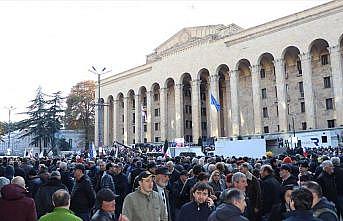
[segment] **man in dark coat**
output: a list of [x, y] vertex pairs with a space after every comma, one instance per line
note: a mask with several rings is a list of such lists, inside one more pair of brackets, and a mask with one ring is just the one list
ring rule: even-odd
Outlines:
[[267, 218], [269, 217], [271, 210], [273, 206], [278, 204], [281, 200], [280, 198], [281, 192], [281, 188], [280, 184], [275, 178], [273, 175], [273, 170], [271, 166], [269, 165], [263, 165], [260, 170], [260, 174], [262, 182], [261, 183], [262, 202], [261, 215], [266, 217]]
[[61, 182], [61, 174], [57, 171], [53, 171], [51, 174], [49, 179], [47, 183], [43, 184], [38, 190], [35, 196], [35, 200], [37, 213], [38, 218], [39, 218], [47, 213], [53, 212], [54, 206], [52, 202], [52, 196], [57, 190], [62, 189], [68, 191], [67, 187]]
[[213, 212], [214, 208], [214, 204], [213, 200], [209, 197], [212, 190], [208, 183], [199, 182], [194, 185], [191, 192], [193, 200], [183, 205], [181, 209], [178, 221], [207, 221], [210, 214]]
[[227, 190], [224, 191], [221, 196], [222, 204], [219, 205], [213, 213], [209, 216], [208, 221], [228, 221], [226, 220], [235, 221], [248, 221], [248, 219], [242, 215], [246, 207], [244, 192], [234, 188], [233, 189]]
[[27, 196], [28, 192], [25, 189], [25, 182], [24, 178], [18, 176], [18, 177], [13, 178], [12, 183], [5, 186], [1, 189], [2, 198], [0, 198], [0, 211], [1, 221], [37, 221], [36, 213], [35, 204], [33, 199]]
[[293, 185], [297, 185], [297, 178], [293, 175], [292, 174], [292, 167], [288, 164], [282, 164], [280, 168], [280, 176], [282, 180], [282, 186]]
[[180, 175], [179, 179], [175, 182], [173, 183], [171, 192], [170, 196], [171, 202], [174, 202], [175, 206], [175, 220], [178, 220], [178, 216], [180, 212], [181, 206], [182, 206], [180, 196], [181, 191], [188, 177], [188, 171], [184, 170], [183, 169], [180, 173]]
[[304, 188], [300, 188], [295, 190], [294, 190], [291, 195], [290, 207], [292, 211], [290, 213], [288, 218], [283, 221], [320, 221], [320, 219], [314, 217], [311, 208], [313, 199], [312, 194], [309, 189]]
[[85, 166], [82, 164], [77, 164], [75, 167], [74, 175], [76, 179], [71, 195], [71, 204], [70, 208], [75, 214], [76, 215], [83, 219], [83, 221], [89, 221], [90, 219], [90, 211], [93, 206], [94, 206], [95, 200], [95, 192], [89, 179], [84, 173], [85, 173]]
[[67, 187], [69, 192], [71, 192], [73, 187], [73, 183], [74, 183], [72, 176], [69, 170], [68, 169], [67, 163], [65, 162], [61, 162], [59, 166], [60, 170], [61, 178], [61, 182]]
[[202, 171], [202, 167], [199, 165], [195, 165], [192, 170], [193, 176], [194, 177], [189, 178], [184, 185], [180, 194], [181, 203], [182, 205], [190, 201], [190, 192], [192, 188], [198, 181], [198, 176]]
[[119, 163], [114, 165], [114, 170], [115, 174], [113, 175], [113, 179], [118, 196], [119, 195], [116, 199], [116, 208], [115, 212], [118, 218], [122, 211], [122, 209], [124, 199], [129, 192], [129, 188], [128, 181], [127, 177], [123, 174], [123, 164], [121, 163]]
[[335, 181], [334, 172], [334, 168], [332, 163], [330, 160], [326, 160], [322, 162], [321, 166], [323, 170], [322, 171], [319, 176], [317, 180], [321, 187], [323, 192], [323, 196], [324, 196], [330, 201], [336, 204], [337, 202], [337, 189]]

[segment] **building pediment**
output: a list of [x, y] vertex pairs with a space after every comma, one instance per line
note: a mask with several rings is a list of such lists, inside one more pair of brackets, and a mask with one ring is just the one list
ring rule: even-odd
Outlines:
[[214, 40], [234, 34], [244, 29], [234, 24], [226, 25], [219, 24], [219, 25], [200, 26], [194, 27], [190, 27], [184, 28], [156, 48], [153, 53], [147, 56], [147, 63], [157, 60], [164, 55], [185, 49], [193, 46], [199, 44], [199, 42], [205, 42], [210, 40]]

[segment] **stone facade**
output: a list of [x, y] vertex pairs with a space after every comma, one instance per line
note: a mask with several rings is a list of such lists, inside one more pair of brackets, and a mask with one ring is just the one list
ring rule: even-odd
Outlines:
[[[182, 136], [188, 141], [198, 142], [199, 137], [227, 137], [263, 135], [273, 133], [286, 133], [294, 129], [306, 131], [337, 127], [343, 127], [343, 115], [339, 114], [343, 109], [343, 76], [342, 72], [343, 24], [343, 1], [333, 1], [328, 3], [251, 28], [245, 30], [234, 24], [228, 25], [218, 25], [184, 28], [154, 50], [152, 54], [148, 55], [146, 64], [111, 76], [101, 81], [101, 97], [108, 103], [102, 113], [104, 121], [102, 129], [104, 135], [103, 145], [109, 145], [115, 140], [129, 144], [137, 142], [162, 142], [166, 139], [171, 140]], [[218, 112], [210, 102], [212, 95], [222, 107]]]

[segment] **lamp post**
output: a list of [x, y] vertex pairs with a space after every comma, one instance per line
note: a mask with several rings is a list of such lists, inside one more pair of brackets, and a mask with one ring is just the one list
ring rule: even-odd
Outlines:
[[11, 143], [10, 145], [11, 139], [11, 111], [17, 109], [13, 106], [9, 106], [4, 108], [8, 109], [8, 116], [9, 116], [8, 120], [9, 118], [8, 123], [8, 150], [11, 149], [11, 154], [13, 153], [13, 147], [11, 148]]
[[294, 148], [298, 147], [297, 146], [297, 143], [295, 142], [296, 140], [295, 125], [295, 121], [294, 117], [295, 119], [295, 114], [291, 114], [292, 120], [292, 126], [293, 134], [292, 143], [294, 143]]
[[97, 84], [98, 82], [98, 100], [96, 104], [98, 111], [98, 147], [102, 146], [102, 138], [101, 121], [101, 117], [100, 115], [101, 107], [106, 106], [105, 103], [101, 103], [101, 94], [100, 87], [101, 79], [101, 75], [111, 72], [112, 71], [105, 68], [107, 67], [102, 68], [100, 72], [93, 66], [92, 67], [92, 68], [88, 70], [90, 72], [97, 75], [98, 79]]

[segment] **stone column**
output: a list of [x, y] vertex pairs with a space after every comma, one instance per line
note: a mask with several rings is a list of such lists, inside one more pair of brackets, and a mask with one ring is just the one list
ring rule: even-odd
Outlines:
[[261, 99], [260, 80], [259, 73], [260, 69], [260, 65], [253, 65], [251, 69], [252, 69], [251, 76], [252, 74], [252, 87], [253, 101], [253, 105], [254, 111], [253, 109], [254, 117], [254, 128], [255, 134], [261, 134], [262, 132], [262, 119], [261, 108], [262, 110], [261, 103]]
[[302, 53], [304, 54], [299, 54], [299, 57], [301, 61], [302, 69], [303, 80], [304, 94], [304, 98], [306, 110], [306, 117], [307, 127], [310, 129], [315, 129], [316, 127], [316, 117], [315, 113], [314, 94], [312, 84], [312, 74], [311, 59], [311, 55], [308, 53]]
[[129, 131], [128, 125], [129, 127], [129, 116], [130, 116], [128, 112], [129, 110], [128, 105], [129, 107], [129, 99], [130, 101], [129, 97], [124, 97], [124, 144], [127, 145], [129, 144], [129, 140], [128, 142], [129, 137], [129, 133], [128, 129]]
[[147, 99], [147, 122], [146, 120], [147, 128], [147, 142], [153, 142], [153, 138], [152, 127], [153, 129], [152, 122], [152, 98], [153, 94], [152, 91], [147, 91], [146, 95]]
[[181, 84], [176, 84], [175, 87], [175, 120], [176, 134], [176, 138], [180, 138], [184, 137], [184, 133], [183, 116], [183, 85]]
[[200, 99], [200, 85], [201, 81], [199, 80], [193, 80], [192, 82], [191, 80], [192, 87], [191, 100], [192, 98], [191, 104], [192, 102], [192, 129], [193, 143], [197, 143], [199, 138], [201, 135], [201, 121], [200, 106], [201, 108]]
[[103, 106], [104, 111], [103, 120], [103, 129], [104, 127], [103, 136], [103, 145], [106, 146], [108, 145], [109, 137], [109, 130], [110, 126], [109, 121], [109, 108], [111, 107], [107, 106]]
[[231, 121], [231, 104], [230, 87], [230, 80], [226, 80], [225, 82], [226, 90], [226, 107], [227, 111], [228, 112], [224, 113], [225, 124], [225, 136], [231, 136], [232, 133], [231, 128], [232, 128]]
[[232, 136], [238, 136], [240, 133], [240, 119], [239, 112], [238, 93], [238, 81], [239, 71], [237, 70], [232, 70], [234, 71], [230, 71], [230, 78], [231, 98], [231, 112], [232, 132]]
[[286, 93], [285, 82], [284, 61], [283, 59], [277, 59], [273, 61], [275, 68], [276, 83], [277, 91], [277, 96], [279, 119], [279, 124], [280, 132], [284, 132], [288, 131], [287, 116], [287, 105], [286, 98], [287, 94]]
[[[210, 120], [211, 118], [210, 127], [210, 136], [213, 137], [219, 137], [220, 131], [220, 122], [219, 124], [220, 116], [220, 109], [218, 112], [215, 106], [210, 104]], [[211, 95], [216, 99], [218, 103], [220, 103], [219, 96], [219, 75], [211, 75], [210, 77], [210, 81], [209, 100], [206, 101], [209, 102], [211, 101]]]
[[142, 127], [141, 108], [142, 110], [140, 99], [141, 96], [138, 94], [136, 95], [135, 96], [135, 141], [136, 143], [140, 143], [141, 141], [141, 125]]
[[119, 100], [114, 100], [113, 103], [113, 132], [112, 130], [113, 136], [113, 140], [109, 142], [113, 143], [111, 142], [116, 141], [117, 141], [118, 137], [118, 129], [117, 127], [119, 126], [118, 119], [118, 112]]
[[330, 54], [330, 58], [332, 75], [332, 79], [334, 94], [335, 109], [336, 117], [336, 125], [334, 126], [343, 126], [343, 113], [342, 115], [343, 107], [343, 83], [342, 64], [340, 46], [338, 45], [329, 48]]
[[167, 138], [167, 88], [160, 88], [160, 129], [161, 141], [163, 141], [164, 142]]

